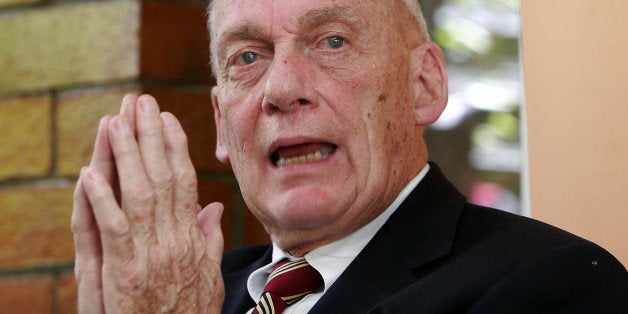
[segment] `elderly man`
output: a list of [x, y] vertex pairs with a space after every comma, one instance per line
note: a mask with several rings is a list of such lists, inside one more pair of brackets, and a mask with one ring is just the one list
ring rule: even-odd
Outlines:
[[83, 168], [76, 190], [73, 218], [80, 311], [86, 313], [113, 312], [259, 313], [466, 312], [519, 312], [560, 311], [625, 312], [628, 275], [622, 265], [601, 247], [540, 222], [469, 204], [442, 175], [435, 164], [427, 164], [427, 151], [422, 136], [424, 127], [436, 121], [447, 103], [447, 79], [441, 50], [428, 37], [418, 3], [412, 0], [290, 0], [215, 0], [210, 6], [210, 21], [212, 64], [218, 84], [212, 91], [217, 130], [217, 158], [231, 164], [248, 207], [270, 234], [273, 244], [223, 253], [220, 219], [222, 204], [214, 203], [202, 209], [197, 205], [196, 176], [187, 151], [185, 133], [170, 113], [160, 113], [156, 101], [149, 96], [125, 96], [119, 116], [102, 118], [90, 167]]

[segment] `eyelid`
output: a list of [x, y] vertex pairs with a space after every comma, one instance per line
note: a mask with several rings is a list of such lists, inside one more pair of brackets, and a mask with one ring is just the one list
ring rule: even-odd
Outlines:
[[231, 59], [229, 61], [229, 66], [234, 65], [237, 63], [243, 63], [243, 65], [249, 65], [245, 63], [243, 59], [244, 55], [248, 53], [253, 53], [259, 56], [259, 55], [257, 52], [246, 49], [247, 50], [242, 50], [233, 55]]
[[330, 46], [328, 40], [333, 37], [337, 37], [341, 39], [343, 43], [341, 47], [333, 49], [337, 50], [341, 49], [348, 44], [350, 44], [350, 39], [348, 34], [340, 32], [334, 31], [336, 32], [327, 32], [318, 36], [316, 42], [316, 46], [320, 46], [322, 44], [326, 46]]
[[[227, 65], [228, 67], [232, 66], [238, 62], [244, 60], [242, 60], [242, 56], [246, 53], [250, 52], [255, 53], [258, 57], [263, 57], [265, 54], [266, 49], [254, 46], [244, 46], [240, 48], [235, 50], [235, 52], [230, 54], [227, 60]], [[243, 65], [247, 65], [249, 64], [245, 64]]]

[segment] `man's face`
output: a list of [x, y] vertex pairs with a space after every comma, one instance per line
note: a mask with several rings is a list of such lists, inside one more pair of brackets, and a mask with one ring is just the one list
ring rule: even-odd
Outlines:
[[393, 1], [309, 0], [218, 0], [215, 29], [218, 61], [218, 85], [213, 91], [218, 131], [217, 157], [231, 163], [247, 205], [279, 245], [286, 249], [318, 242], [329, 242], [345, 236], [370, 221], [388, 206], [407, 182], [420, 171], [416, 143], [421, 135], [413, 117], [413, 103], [417, 93], [410, 82], [409, 47], [395, 25], [396, 12]]

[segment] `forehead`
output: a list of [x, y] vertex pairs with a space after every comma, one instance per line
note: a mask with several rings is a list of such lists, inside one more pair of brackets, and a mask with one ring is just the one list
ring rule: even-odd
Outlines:
[[381, 11], [387, 4], [391, 4], [391, 0], [216, 0], [214, 31], [219, 35], [223, 32], [242, 25], [253, 25], [260, 27], [273, 24], [285, 28], [302, 26], [304, 21], [329, 19], [334, 17], [355, 18], [369, 18]]

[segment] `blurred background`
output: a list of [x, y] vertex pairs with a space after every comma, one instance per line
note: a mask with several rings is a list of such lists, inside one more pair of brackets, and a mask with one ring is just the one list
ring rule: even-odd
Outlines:
[[[74, 255], [70, 223], [73, 187], [81, 167], [88, 163], [99, 119], [106, 114], [115, 114], [125, 93], [150, 93], [158, 99], [163, 110], [172, 112], [180, 119], [189, 136], [191, 155], [199, 176], [200, 205], [219, 200], [227, 206], [222, 220], [227, 248], [269, 242], [265, 232], [245, 207], [230, 168], [217, 162], [214, 156], [215, 133], [209, 92], [213, 82], [208, 65], [208, 38], [205, 26], [205, 1], [109, 0], [0, 0], [0, 313], [75, 313], [76, 289], [72, 272]], [[581, 0], [576, 7], [570, 0], [529, 3], [526, 16], [517, 0], [421, 0], [433, 37], [445, 50], [450, 78], [450, 102], [441, 120], [426, 132], [431, 159], [437, 162], [450, 179], [474, 202], [545, 220], [591, 239], [608, 242], [614, 254], [628, 255], [625, 237], [626, 211], [626, 180], [627, 128], [616, 119], [628, 116], [626, 89], [626, 24], [617, 12], [626, 12], [627, 6], [619, 0], [595, 1]], [[586, 40], [602, 39], [610, 63], [604, 65], [609, 75], [590, 78], [580, 66], [580, 58], [597, 49], [582, 50], [578, 25], [582, 19], [594, 19], [600, 29], [587, 33]], [[521, 13], [528, 24], [523, 33], [529, 44], [526, 74], [526, 108], [524, 102], [520, 51]], [[600, 95], [603, 90], [607, 113], [590, 122], [585, 100]], [[571, 79], [584, 77], [597, 82], [616, 82], [610, 94], [606, 85], [582, 95], [586, 83]], [[561, 195], [586, 195], [584, 199], [600, 206], [561, 202]], [[595, 143], [596, 154], [578, 154], [584, 149], [580, 140]], [[594, 171], [576, 171], [578, 161], [597, 166]], [[587, 133], [580, 133], [579, 112], [585, 116]], [[558, 69], [553, 66], [575, 52], [573, 59]], [[571, 42], [562, 36], [571, 33]], [[568, 188], [554, 190], [559, 184]], [[566, 82], [559, 86], [548, 82]]]
[[441, 118], [426, 133], [430, 159], [439, 163], [451, 180], [475, 203], [498, 208], [515, 213], [526, 213], [520, 203], [520, 185], [522, 157], [520, 134], [520, 110], [522, 102], [522, 90], [519, 51], [520, 21], [518, 0], [444, 0], [422, 2], [433, 38], [445, 51], [449, 76], [449, 103]]

